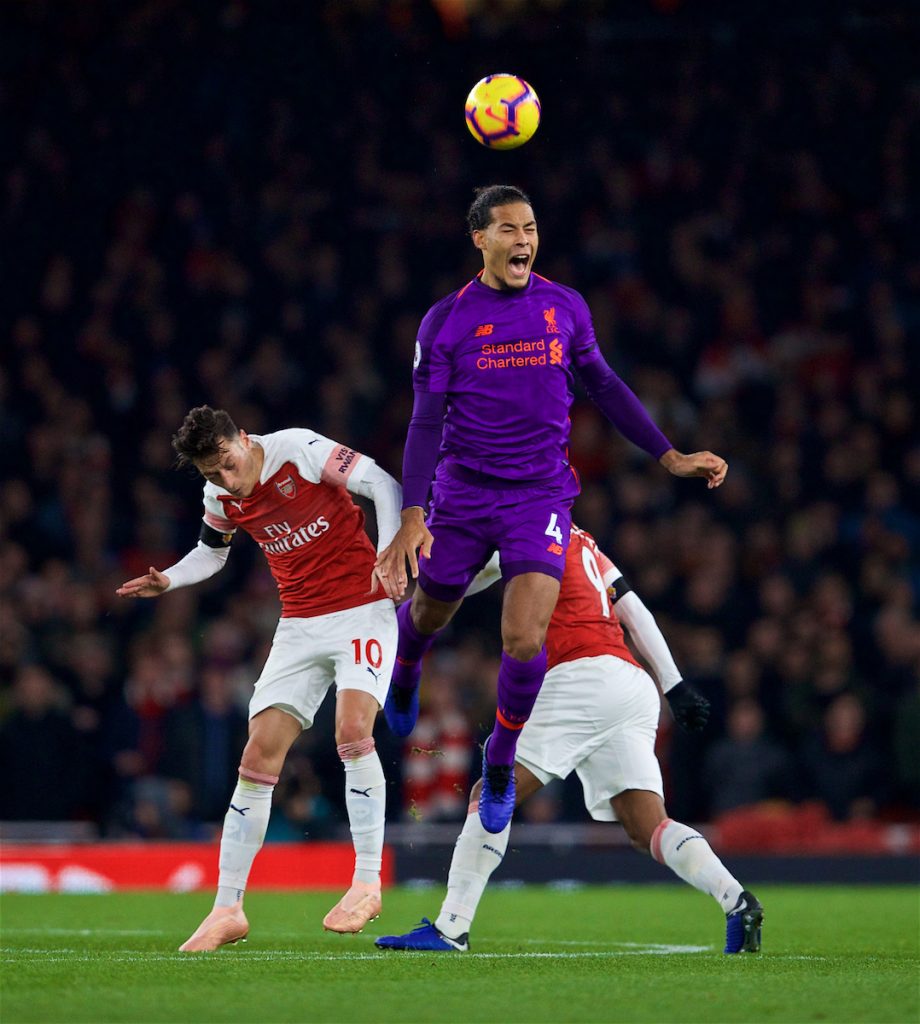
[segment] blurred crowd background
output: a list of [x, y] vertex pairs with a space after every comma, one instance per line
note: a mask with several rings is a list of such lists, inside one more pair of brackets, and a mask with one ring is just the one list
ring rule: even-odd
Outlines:
[[[474, 185], [511, 181], [532, 195], [542, 237], [537, 270], [585, 293], [606, 355], [681, 450], [713, 449], [731, 462], [722, 490], [677, 480], [614, 434], [582, 394], [573, 408], [572, 458], [584, 481], [575, 521], [593, 533], [656, 615], [685, 675], [714, 702], [712, 726], [698, 739], [677, 734], [664, 710], [659, 742], [671, 814], [699, 822], [766, 801], [822, 801], [833, 819], [916, 819], [920, 793], [920, 450], [917, 403], [920, 392], [920, 89], [917, 8], [904, 2], [700, 6], [678, 0], [603, 2], [324, 2], [266, 5], [237, 1], [30, 4], [3, 7], [1, 117], [5, 136], [0, 193], [0, 815], [7, 820], [74, 820], [105, 836], [210, 836], [225, 810], [246, 733], [246, 707], [279, 614], [273, 583], [253, 543], [238, 537], [226, 570], [206, 584], [145, 603], [116, 599], [115, 586], [153, 565], [164, 569], [197, 542], [201, 482], [174, 469], [169, 439], [193, 404], [223, 406], [251, 433], [304, 424], [367, 453], [398, 478], [410, 402], [415, 327], [429, 305], [473, 276], [480, 264], [463, 228]], [[421, 726], [405, 747], [378, 728], [392, 790], [391, 820], [459, 819], [494, 707], [500, 594], [472, 599], [426, 665]], [[328, 703], [286, 765], [268, 838], [328, 837], [343, 827], [341, 779]], [[503, 69], [527, 77], [543, 100], [544, 124], [531, 144], [506, 155], [479, 148], [463, 126], [463, 99], [478, 77]], [[585, 818], [577, 785], [552, 787], [522, 814], [537, 822]]]

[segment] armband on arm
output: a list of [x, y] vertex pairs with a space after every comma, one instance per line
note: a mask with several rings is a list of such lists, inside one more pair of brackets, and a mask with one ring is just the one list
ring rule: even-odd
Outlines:
[[162, 571], [171, 580], [167, 592], [200, 582], [214, 575], [224, 567], [229, 556], [229, 545], [233, 535], [221, 533], [204, 523], [197, 546], [174, 565]]
[[223, 533], [213, 528], [203, 521], [199, 537], [200, 543], [210, 548], [215, 549], [226, 548], [230, 546], [234, 535], [233, 532]]

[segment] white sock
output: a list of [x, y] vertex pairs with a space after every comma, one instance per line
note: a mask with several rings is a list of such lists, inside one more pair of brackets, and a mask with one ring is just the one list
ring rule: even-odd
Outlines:
[[345, 769], [345, 786], [346, 804], [355, 852], [355, 869], [352, 881], [379, 885], [384, 837], [386, 793], [385, 778], [378, 754], [371, 744], [370, 752], [356, 757], [342, 756], [342, 748], [350, 745], [341, 745], [339, 749]]
[[262, 846], [269, 819], [274, 786], [253, 782], [239, 778], [225, 818], [220, 847], [218, 891], [214, 907], [232, 906], [242, 900], [253, 861]]
[[714, 897], [726, 914], [733, 909], [743, 889], [742, 885], [734, 878], [715, 854], [707, 841], [698, 832], [684, 824], [666, 818], [656, 829], [652, 836], [650, 846], [653, 857], [670, 868], [682, 879], [699, 890]]
[[499, 834], [488, 833], [483, 827], [477, 809], [468, 814], [462, 831], [456, 842], [451, 862], [448, 880], [448, 889], [435, 925], [444, 935], [454, 939], [469, 932], [479, 903], [492, 873], [502, 861], [509, 841], [511, 823]]

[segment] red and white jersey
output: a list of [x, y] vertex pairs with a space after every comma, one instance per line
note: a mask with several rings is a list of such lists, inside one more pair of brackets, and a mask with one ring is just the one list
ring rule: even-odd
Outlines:
[[359, 482], [374, 461], [309, 429], [293, 428], [250, 438], [264, 450], [264, 461], [258, 485], [249, 497], [238, 499], [210, 482], [204, 486], [204, 521], [214, 529], [227, 534], [241, 528], [257, 542], [267, 559], [282, 601], [282, 617], [312, 617], [346, 609], [381, 600], [381, 594], [369, 594], [371, 575], [377, 554], [364, 529], [364, 514], [351, 499], [345, 484]]
[[622, 628], [614, 609], [615, 596], [607, 590], [621, 574], [614, 564], [600, 550], [591, 534], [572, 526], [559, 597], [547, 631], [546, 642], [549, 669], [560, 663], [583, 658], [607, 655], [617, 656], [641, 668], [626, 645]]

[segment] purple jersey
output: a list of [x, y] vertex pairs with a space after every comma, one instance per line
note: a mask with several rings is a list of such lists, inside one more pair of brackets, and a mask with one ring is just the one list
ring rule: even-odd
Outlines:
[[527, 286], [519, 291], [500, 291], [482, 284], [478, 278], [434, 305], [422, 320], [416, 348], [413, 382], [416, 391], [445, 394], [447, 402], [441, 445], [441, 460], [496, 477], [526, 481], [554, 478], [566, 467], [570, 426], [569, 411], [573, 398], [573, 364], [577, 369], [598, 350], [588, 305], [578, 292], [533, 273]]

